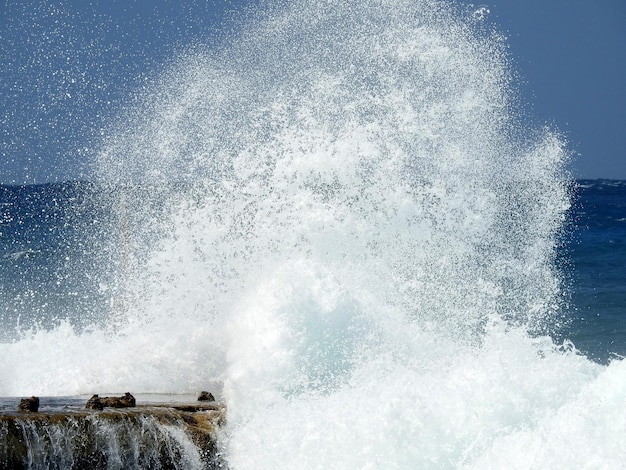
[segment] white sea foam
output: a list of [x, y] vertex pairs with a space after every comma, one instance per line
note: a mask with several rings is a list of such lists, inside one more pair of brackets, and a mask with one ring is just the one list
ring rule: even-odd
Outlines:
[[[568, 203], [568, 183], [561, 169], [567, 153], [559, 136], [547, 130], [526, 129], [517, 110], [502, 38], [474, 15], [431, 0], [341, 1], [294, 1], [250, 16], [242, 30], [217, 52], [197, 47], [178, 58], [140, 104], [123, 117], [105, 142], [99, 161], [99, 177], [119, 187], [120, 233], [111, 237], [120, 261], [117, 301], [108, 328], [75, 333], [67, 324], [0, 347], [0, 395], [77, 394], [101, 389], [142, 392], [194, 392], [212, 380], [223, 383], [229, 417], [221, 439], [232, 468], [572, 468], [608, 468], [624, 462], [625, 373], [621, 360], [603, 368], [579, 355], [571, 344], [555, 345], [547, 334], [557, 328], [562, 289], [554, 263], [560, 229]], [[136, 198], [137, 184], [151, 185], [152, 197]]]

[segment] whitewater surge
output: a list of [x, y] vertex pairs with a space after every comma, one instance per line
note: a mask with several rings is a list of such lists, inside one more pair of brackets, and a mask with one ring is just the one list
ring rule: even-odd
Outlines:
[[626, 460], [626, 372], [620, 360], [604, 368], [582, 357], [571, 343], [555, 344], [549, 335], [558, 331], [564, 294], [555, 259], [570, 198], [565, 145], [558, 133], [529, 126], [521, 112], [503, 38], [485, 22], [484, 9], [473, 11], [433, 0], [348, 0], [341, 2], [295, 0], [251, 11], [235, 33], [217, 50], [195, 45], [174, 59], [163, 74], [111, 128], [96, 162], [97, 178], [116, 194], [108, 266], [115, 278], [108, 325], [77, 332], [67, 323], [49, 331], [35, 331], [10, 344], [0, 344], [0, 395], [73, 394], [112, 391], [191, 393], [217, 383], [228, 406], [228, 424], [220, 438], [232, 469], [319, 468], [621, 468]]

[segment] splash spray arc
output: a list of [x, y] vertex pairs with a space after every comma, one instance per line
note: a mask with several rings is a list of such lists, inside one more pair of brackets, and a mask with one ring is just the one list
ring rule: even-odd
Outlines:
[[[97, 164], [98, 177], [110, 184], [143, 189], [126, 204], [136, 263], [127, 290], [132, 299], [117, 335], [103, 340], [98, 330], [88, 333], [92, 348], [114, 350], [121, 364], [141, 359], [123, 387], [146, 391], [179, 392], [180, 383], [197, 390], [210, 380], [222, 383], [229, 421], [220, 439], [232, 468], [484, 468], [503, 466], [503, 454], [563, 463], [585, 458], [565, 446], [547, 454], [546, 449], [558, 439], [549, 429], [568, 424], [566, 409], [583, 410], [604, 370], [545, 336], [555, 326], [563, 291], [554, 260], [570, 190], [562, 167], [567, 154], [563, 140], [550, 130], [529, 128], [519, 110], [503, 39], [478, 15], [440, 1], [350, 0], [338, 4], [321, 1], [278, 2], [250, 15], [239, 32], [214, 51], [197, 46], [178, 57], [136, 106], [120, 117], [105, 140]], [[60, 367], [79, 371], [71, 381], [51, 380], [49, 389], [79, 391], [94, 382], [113, 387], [121, 385], [113, 369], [95, 376], [86, 370], [85, 359], [66, 358]], [[88, 336], [67, 334], [73, 347], [80, 351]], [[605, 380], [619, 374], [616, 367], [605, 370]], [[533, 456], [523, 454], [532, 442]]]

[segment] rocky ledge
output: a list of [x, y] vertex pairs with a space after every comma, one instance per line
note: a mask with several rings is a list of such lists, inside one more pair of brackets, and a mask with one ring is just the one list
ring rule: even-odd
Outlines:
[[21, 405], [18, 411], [7, 411], [0, 413], [0, 468], [59, 468], [76, 470], [99, 468], [189, 468], [212, 469], [224, 468], [217, 443], [216, 432], [224, 424], [226, 410], [222, 404], [214, 402], [172, 403], [134, 403], [130, 406], [128, 394], [121, 401], [100, 399], [98, 405], [89, 408], [38, 412], [31, 406]]

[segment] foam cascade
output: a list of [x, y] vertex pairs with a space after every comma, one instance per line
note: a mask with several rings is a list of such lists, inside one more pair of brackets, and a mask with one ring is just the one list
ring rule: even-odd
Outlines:
[[[98, 158], [98, 178], [119, 189], [116, 210], [119, 232], [110, 237], [119, 276], [109, 327], [75, 333], [68, 324], [1, 347], [12, 384], [0, 384], [0, 393], [89, 393], [96, 387], [153, 392], [194, 392], [209, 382], [221, 383], [228, 406], [228, 425], [221, 438], [231, 468], [500, 468], [519, 462], [519, 467], [592, 464], [595, 457], [617, 462], [625, 453], [615, 442], [626, 423], [610, 419], [626, 407], [623, 364], [617, 361], [604, 368], [581, 357], [571, 343], [555, 344], [548, 335], [558, 329], [564, 292], [554, 261], [569, 200], [565, 144], [557, 133], [524, 124], [503, 40], [484, 20], [484, 10], [466, 11], [436, 0], [348, 0], [339, 4], [322, 1], [294, 1], [251, 13], [241, 30], [215, 51], [196, 45], [174, 59], [162, 76], [113, 127]], [[105, 352], [112, 360], [95, 371], [89, 366]], [[66, 346], [50, 355], [51, 345], [60, 341]]]

